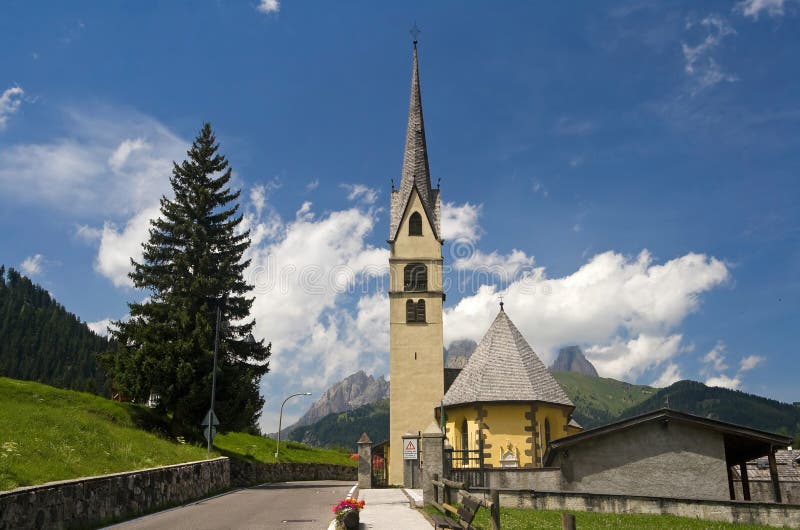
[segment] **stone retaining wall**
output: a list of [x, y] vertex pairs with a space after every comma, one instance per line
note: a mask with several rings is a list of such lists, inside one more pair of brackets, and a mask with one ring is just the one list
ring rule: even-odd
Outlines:
[[251, 486], [264, 483], [309, 480], [330, 480], [357, 481], [357, 467], [328, 464], [300, 463], [282, 463], [272, 464], [249, 462], [238, 460], [231, 460], [231, 486]]
[[144, 470], [49, 483], [37, 486], [19, 488], [8, 492], [0, 492], [0, 530], [46, 529], [86, 528], [105, 522], [129, 518], [167, 506], [179, 504], [206, 496], [229, 488], [231, 484], [230, 462], [228, 458], [218, 458], [211, 460], [187, 463]]
[[519, 491], [500, 491], [500, 506], [542, 510], [575, 511], [614, 513], [666, 514], [715, 521], [766, 525], [781, 527], [800, 528], [800, 505], [779, 504], [759, 502], [700, 500], [565, 492]]

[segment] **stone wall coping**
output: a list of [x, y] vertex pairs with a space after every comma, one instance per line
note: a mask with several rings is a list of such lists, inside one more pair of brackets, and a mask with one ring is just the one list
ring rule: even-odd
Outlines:
[[[760, 501], [728, 500], [704, 499], [631, 495], [626, 495], [595, 493], [574, 491], [530, 490], [510, 489], [496, 488], [502, 493], [529, 494], [533, 497], [540, 495], [566, 496], [618, 499], [632, 499], [656, 502], [661, 502], [665, 501], [709, 505], [723, 505], [757, 507], [761, 506], [773, 508], [788, 508], [794, 510], [800, 510], [800, 505]], [[472, 488], [477, 490], [480, 488]]]
[[227, 456], [197, 461], [193, 461], [150, 468], [145, 468], [109, 474], [84, 477], [54, 481], [36, 485], [19, 487], [12, 490], [0, 491], [0, 497], [8, 496], [53, 488], [74, 483], [83, 483], [94, 482], [111, 479], [117, 477], [122, 477], [131, 475], [175, 468], [223, 460], [230, 460]]

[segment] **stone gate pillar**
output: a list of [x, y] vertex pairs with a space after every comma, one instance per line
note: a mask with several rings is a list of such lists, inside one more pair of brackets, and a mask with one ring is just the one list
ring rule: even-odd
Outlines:
[[358, 450], [358, 485], [359, 489], [372, 489], [372, 443], [365, 431], [357, 442]]
[[422, 460], [422, 478], [423, 500], [424, 504], [430, 504], [434, 499], [434, 486], [432, 483], [434, 476], [443, 477], [443, 461], [444, 435], [439, 426], [434, 420], [422, 434], [421, 444]]

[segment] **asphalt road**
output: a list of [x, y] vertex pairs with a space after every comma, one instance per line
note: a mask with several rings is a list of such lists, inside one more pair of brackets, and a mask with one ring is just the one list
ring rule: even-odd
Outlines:
[[310, 481], [269, 484], [239, 490], [192, 504], [156, 513], [110, 527], [116, 530], [186, 529], [197, 530], [251, 529], [324, 530], [333, 517], [332, 506], [345, 497], [355, 483], [335, 481]]

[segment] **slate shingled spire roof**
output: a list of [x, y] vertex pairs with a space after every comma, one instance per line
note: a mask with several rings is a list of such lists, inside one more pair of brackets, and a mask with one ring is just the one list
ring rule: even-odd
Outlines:
[[432, 189], [429, 166], [424, 125], [418, 67], [417, 44], [414, 40], [411, 92], [405, 148], [401, 178], [399, 189], [392, 191], [390, 229], [389, 242], [394, 241], [412, 190], [415, 186], [420, 197], [424, 209], [433, 228], [435, 237], [440, 240], [440, 204], [439, 189]]
[[499, 313], [461, 372], [443, 398], [443, 405], [448, 406], [479, 402], [514, 401], [538, 401], [571, 406], [575, 406], [535, 353], [502, 308]]

